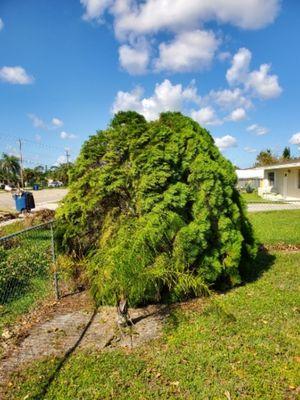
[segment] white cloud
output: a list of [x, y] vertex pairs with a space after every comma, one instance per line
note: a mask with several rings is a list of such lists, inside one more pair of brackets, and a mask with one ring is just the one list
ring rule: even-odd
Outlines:
[[145, 42], [141, 42], [143, 43], [137, 45], [137, 47], [133, 47], [129, 45], [122, 45], [119, 49], [119, 59], [121, 66], [131, 74], [141, 74], [146, 73], [150, 58], [150, 54], [149, 49]]
[[63, 126], [63, 121], [60, 119], [56, 117], [53, 117], [51, 122], [54, 127], [59, 127]]
[[247, 126], [247, 131], [253, 133], [258, 136], [261, 136], [267, 134], [269, 131], [269, 129], [265, 127], [261, 126], [257, 124], [253, 124], [248, 127]]
[[249, 72], [249, 67], [252, 56], [251, 52], [248, 49], [244, 48], [240, 48], [237, 53], [233, 56], [232, 63], [231, 67], [227, 70], [226, 77], [227, 80], [230, 85], [240, 84], [241, 82], [244, 83], [247, 79]]
[[4, 28], [4, 24], [2, 19], [0, 17], [0, 31]]
[[117, 16], [115, 23], [115, 28], [118, 35], [123, 36], [130, 33], [141, 34], [157, 32], [162, 29], [171, 30], [185, 29], [196, 26], [207, 21], [216, 21], [227, 24], [228, 23], [246, 29], [256, 29], [261, 28], [274, 21], [279, 11], [280, 1], [278, 0], [215, 0], [203, 0], [199, 1], [191, 0], [147, 0], [141, 3], [137, 1], [127, 2], [127, 10]]
[[42, 138], [41, 135], [37, 134], [36, 133], [35, 138], [36, 142], [41, 142]]
[[269, 74], [271, 68], [270, 64], [264, 64], [260, 65], [259, 70], [250, 71], [250, 64], [252, 56], [251, 52], [245, 48], [240, 48], [233, 58], [231, 67], [227, 70], [226, 79], [231, 86], [239, 85], [243, 85], [246, 91], [250, 92], [254, 96], [264, 99], [268, 99], [278, 97], [282, 91], [278, 81], [278, 76]]
[[116, 113], [119, 111], [124, 111], [133, 110], [142, 113], [142, 105], [141, 100], [142, 102], [143, 89], [139, 87], [134, 88], [131, 92], [118, 91], [112, 107], [112, 113]]
[[87, 21], [95, 20], [99, 22], [100, 21], [101, 21], [102, 14], [104, 13], [107, 8], [113, 4], [113, 0], [80, 0], [80, 2], [85, 9], [85, 12], [83, 16], [83, 19]]
[[257, 152], [257, 150], [251, 147], [247, 146], [245, 148], [244, 146], [244, 151], [245, 151], [249, 153], [253, 153]]
[[206, 106], [208, 107], [204, 107], [197, 111], [193, 110], [191, 113], [191, 117], [195, 120], [201, 125], [218, 125], [222, 124], [222, 121], [216, 116], [216, 112], [215, 111], [211, 106]]
[[28, 116], [32, 122], [32, 123], [35, 128], [46, 129], [46, 125], [44, 121], [36, 115], [32, 113], [31, 112]]
[[143, 98], [143, 91], [140, 87], [136, 88], [130, 92], [126, 92], [120, 91], [118, 92], [112, 107], [112, 112], [115, 113], [119, 111], [134, 110], [144, 115], [147, 120], [152, 120], [157, 119], [160, 113], [166, 111], [179, 111], [183, 109], [184, 105], [190, 102], [195, 102], [198, 98], [196, 90], [191, 84], [185, 88], [180, 84], [174, 85], [167, 79], [160, 84], [156, 84], [154, 92], [152, 96]]
[[60, 134], [61, 139], [75, 139], [76, 137], [77, 136], [71, 133], [68, 133], [64, 131], [63, 130]]
[[235, 122], [240, 121], [246, 118], [247, 117], [245, 109], [241, 108], [237, 108], [236, 110], [235, 108], [227, 118], [228, 120], [233, 121]]
[[198, 70], [202, 70], [210, 66], [219, 44], [219, 40], [215, 36], [212, 31], [195, 30], [193, 31], [183, 32], [178, 34], [173, 41], [166, 43], [161, 43], [159, 46], [159, 57], [155, 62], [155, 67], [157, 71], [165, 70], [179, 72]]
[[300, 145], [300, 132], [296, 133], [293, 135], [292, 136], [289, 141], [291, 144]]
[[62, 155], [57, 158], [56, 165], [58, 165], [63, 164], [67, 162], [67, 159], [65, 155]]
[[[160, 32], [170, 33], [174, 35], [170, 42], [160, 43], [159, 48], [159, 56], [154, 63], [154, 67], [158, 70], [181, 71], [187, 71], [205, 68], [209, 66], [218, 46], [218, 42], [213, 33], [202, 30], [205, 23], [214, 22], [221, 24], [229, 24], [246, 29], [259, 29], [273, 22], [279, 13], [281, 0], [192, 0], [79, 0], [84, 9], [83, 19], [87, 21], [94, 21], [101, 22], [105, 14], [109, 14], [112, 21], [116, 38], [123, 43], [119, 52], [121, 65], [131, 73], [141, 73], [140, 70], [144, 71], [149, 61], [145, 50], [132, 46], [132, 42], [142, 37], [152, 38]], [[224, 52], [219, 55], [219, 59], [224, 60], [229, 57], [228, 52]], [[157, 43], [156, 38], [151, 43]]]
[[218, 138], [214, 138], [215, 142], [217, 146], [220, 150], [224, 150], [230, 148], [235, 147], [237, 146], [237, 142], [236, 138], [230, 135], [225, 135], [225, 136]]
[[230, 109], [240, 107], [246, 108], [247, 109], [252, 107], [252, 103], [250, 99], [246, 96], [240, 88], [235, 88], [233, 89], [226, 89], [217, 91], [213, 90], [208, 94], [207, 99], [208, 101], [212, 101], [222, 108], [226, 109]]
[[0, 80], [13, 84], [20, 84], [22, 85], [29, 84], [33, 83], [34, 79], [33, 77], [28, 75], [24, 68], [23, 68], [19, 66], [11, 67], [5, 66], [1, 68], [0, 69]]
[[264, 99], [268, 99], [277, 97], [281, 94], [282, 90], [278, 82], [278, 75], [269, 75], [269, 71], [271, 67], [269, 64], [262, 64], [259, 69], [250, 73], [247, 80], [246, 87], [253, 91], [255, 95]]

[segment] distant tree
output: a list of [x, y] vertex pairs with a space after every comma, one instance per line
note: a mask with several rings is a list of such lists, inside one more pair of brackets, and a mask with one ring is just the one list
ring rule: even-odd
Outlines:
[[278, 158], [274, 155], [270, 149], [265, 149], [267, 150], [263, 150], [257, 155], [256, 159], [255, 166], [264, 166], [274, 164], [277, 162], [278, 162]]
[[34, 168], [25, 168], [24, 171], [24, 178], [25, 182], [29, 185], [32, 185], [36, 183], [41, 184], [45, 181], [46, 177], [46, 173], [44, 167], [40, 165]]
[[73, 164], [71, 163], [63, 163], [57, 166], [52, 166], [48, 172], [47, 177], [53, 180], [61, 181], [64, 185], [67, 185], [69, 180], [69, 174], [73, 167]]
[[283, 151], [282, 156], [283, 160], [287, 160], [291, 159], [291, 152], [290, 147], [285, 147]]
[[21, 166], [20, 168], [20, 162], [18, 157], [4, 153], [3, 153], [1, 158], [0, 159], [0, 171], [1, 179], [8, 182], [17, 183], [19, 180]]

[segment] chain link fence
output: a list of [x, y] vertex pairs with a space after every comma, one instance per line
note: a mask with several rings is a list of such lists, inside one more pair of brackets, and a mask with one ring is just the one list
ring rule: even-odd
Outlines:
[[56, 269], [56, 256], [54, 240], [54, 221], [49, 221], [0, 238], [0, 331], [5, 325], [10, 324], [19, 316], [31, 310], [46, 298], [52, 298], [58, 300], [60, 296], [58, 271]]

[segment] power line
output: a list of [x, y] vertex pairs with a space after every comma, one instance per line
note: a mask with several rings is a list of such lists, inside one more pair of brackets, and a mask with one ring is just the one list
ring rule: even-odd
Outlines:
[[43, 148], [61, 150], [59, 151], [63, 151], [66, 150], [62, 147], [57, 146], [39, 142], [26, 138], [19, 137], [12, 135], [5, 135], [4, 133], [0, 133], [0, 137], [4, 138], [6, 142], [9, 139], [13, 139], [18, 142], [21, 139], [23, 143], [30, 143], [36, 146]]
[[[0, 132], [0, 143], [4, 142], [7, 148], [10, 148], [11, 153], [19, 157], [20, 161], [22, 156], [22, 166], [24, 169], [24, 164], [29, 165], [27, 164], [38, 166], [46, 163], [52, 165], [56, 165], [57, 161], [53, 151], [49, 152], [49, 149], [58, 151], [61, 153], [65, 154], [65, 158], [68, 165], [70, 165], [71, 154], [69, 148], [64, 148], [52, 145], [37, 142], [33, 140], [12, 135], [6, 135]], [[37, 151], [30, 151], [32, 145], [33, 145], [44, 149], [48, 151], [41, 152]], [[29, 152], [26, 150], [29, 149]]]

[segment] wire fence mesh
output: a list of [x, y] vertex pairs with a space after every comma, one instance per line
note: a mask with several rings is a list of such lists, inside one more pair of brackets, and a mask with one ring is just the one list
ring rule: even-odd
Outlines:
[[54, 221], [49, 221], [0, 238], [0, 329], [7, 324], [10, 323], [19, 316], [29, 311], [33, 308], [45, 298], [50, 296], [57, 299], [59, 298], [58, 274], [55, 266], [54, 225]]

